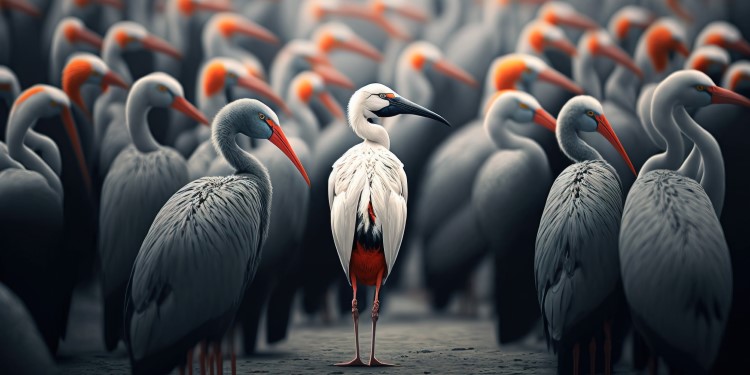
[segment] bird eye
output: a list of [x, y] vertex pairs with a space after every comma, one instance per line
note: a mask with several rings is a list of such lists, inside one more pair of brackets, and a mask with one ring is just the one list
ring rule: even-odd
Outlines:
[[90, 74], [94, 77], [98, 77], [103, 76], [101, 75], [103, 74], [98, 71], [94, 71]]
[[158, 91], [161, 92], [165, 92], [167, 91], [167, 87], [163, 85], [158, 85], [157, 88]]
[[58, 103], [53, 100], [51, 100], [49, 104], [50, 106], [54, 108], [58, 107]]
[[526, 68], [525, 71], [525, 73], [530, 74], [532, 73], [532, 69], [530, 68]]
[[386, 99], [386, 94], [382, 93], [378, 95], [380, 96], [379, 97], [382, 99]]
[[594, 112], [590, 110], [586, 112], [586, 115], [592, 117], [594, 116]]
[[695, 87], [697, 91], [704, 91], [705, 89], [706, 88], [702, 85], [696, 85]]
[[228, 73], [228, 77], [233, 80], [235, 80], [239, 77], [236, 74], [232, 73]]
[[520, 103], [519, 101], [519, 107], [522, 109], [529, 109], [529, 107], [527, 104], [523, 103]]
[[265, 114], [261, 113], [258, 114], [260, 120], [265, 120], [266, 118]]

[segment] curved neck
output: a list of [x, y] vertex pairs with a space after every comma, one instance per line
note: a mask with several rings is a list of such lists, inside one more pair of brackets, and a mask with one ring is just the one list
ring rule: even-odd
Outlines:
[[102, 58], [110, 69], [120, 75], [127, 84], [132, 84], [132, 77], [130, 70], [122, 56], [122, 51], [116, 41], [112, 40], [107, 40], [104, 44], [102, 54]]
[[557, 126], [557, 138], [561, 149], [566, 156], [575, 162], [582, 162], [590, 160], [603, 160], [602, 156], [596, 150], [581, 139], [572, 120], [563, 118], [564, 119], [558, 119]]
[[235, 169], [237, 174], [243, 173], [256, 175], [265, 180], [269, 180], [270, 178], [267, 170], [257, 158], [243, 150], [237, 143], [236, 139], [238, 134], [240, 134], [239, 126], [242, 122], [237, 120], [232, 113], [225, 113], [225, 115], [217, 118], [214, 122], [212, 130], [212, 141], [214, 146], [224, 157], [231, 166]]
[[24, 144], [39, 154], [46, 164], [53, 170], [55, 174], [59, 176], [62, 171], [62, 165], [60, 152], [55, 142], [50, 138], [42, 134], [38, 133], [32, 129], [28, 129], [24, 139]]
[[160, 146], [156, 141], [150, 131], [148, 124], [148, 113], [151, 109], [151, 105], [148, 100], [148, 96], [143, 93], [135, 92], [131, 92], [126, 103], [126, 121], [134, 146], [141, 152], [146, 153], [158, 150]]
[[500, 108], [493, 111], [489, 112], [485, 119], [484, 124], [486, 132], [499, 149], [506, 150], [512, 150], [521, 149], [529, 151], [538, 150], [543, 153], [540, 146], [534, 141], [524, 136], [517, 134], [510, 128], [512, 121], [506, 113]]
[[233, 52], [238, 49], [230, 43], [231, 36], [225, 37], [214, 27], [208, 28], [208, 24], [202, 39], [202, 45], [204, 53], [204, 60], [215, 57], [228, 56], [234, 56]]
[[[287, 97], [287, 102], [290, 110], [295, 120], [290, 123], [297, 125], [299, 129], [294, 129], [295, 132], [303, 131], [308, 134], [318, 134], [320, 131], [320, 126], [316, 116], [310, 107], [309, 103], [305, 102], [300, 98], [294, 94], [294, 90], [290, 90]], [[287, 134], [295, 134], [293, 132]]]
[[350, 108], [348, 117], [349, 123], [356, 135], [365, 140], [379, 144], [388, 149], [390, 148], [390, 139], [387, 132], [383, 126], [369, 122], [367, 118], [363, 114], [364, 112], [359, 103], [355, 108]]
[[670, 93], [671, 88], [667, 85], [662, 85], [656, 88], [652, 102], [651, 111], [651, 119], [654, 126], [665, 142], [666, 146], [665, 152], [655, 155], [648, 159], [639, 172], [639, 177], [652, 170], [660, 169], [677, 170], [684, 160], [684, 146], [680, 130], [673, 117], [673, 112], [679, 108], [685, 109], [672, 99]]
[[[197, 96], [196, 95], [198, 106], [201, 111], [209, 120], [213, 120], [214, 116], [229, 102], [226, 93], [228, 87], [223, 87], [222, 89], [211, 95], [206, 95], [202, 85], [196, 85]], [[201, 77], [201, 81], [203, 81], [203, 77]]]
[[[63, 193], [62, 185], [60, 179], [55, 173], [44, 161], [41, 157], [24, 145], [24, 139], [29, 129], [35, 124], [38, 119], [35, 115], [33, 109], [27, 106], [19, 105], [12, 110], [9, 117], [6, 132], [6, 139], [9, 156], [22, 164], [28, 169], [37, 172], [43, 176], [51, 188], [61, 197]], [[55, 152], [59, 152], [56, 148]]]
[[73, 48], [67, 40], [65, 40], [65, 36], [59, 33], [52, 42], [52, 49], [51, 54], [49, 75], [51, 83], [60, 88], [61, 80], [61, 73], [68, 56], [73, 52]]
[[601, 82], [594, 65], [595, 58], [587, 48], [578, 48], [578, 56], [573, 59], [572, 73], [574, 81], [581, 85], [585, 92], [598, 100], [602, 100], [602, 93]]

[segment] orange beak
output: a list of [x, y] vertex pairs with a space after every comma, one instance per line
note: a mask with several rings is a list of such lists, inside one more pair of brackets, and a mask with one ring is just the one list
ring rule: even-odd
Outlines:
[[175, 109], [181, 112], [195, 120], [203, 125], [210, 126], [209, 120], [195, 107], [183, 97], [177, 95], [172, 103], [171, 108]]
[[613, 146], [626, 162], [631, 171], [637, 176], [637, 173], [628, 156], [624, 148], [607, 119], [604, 115], [596, 115], [595, 118], [598, 124], [597, 131], [605, 137], [609, 142]]
[[81, 144], [74, 119], [69, 108], [63, 108], [61, 114], [61, 115], [65, 130], [71, 142], [84, 182], [89, 193], [92, 193], [92, 185], [86, 161], [83, 153]]
[[675, 41], [674, 46], [673, 48], [684, 57], [688, 57], [690, 53], [689, 49], [687, 48], [685, 44], [681, 42]]
[[234, 25], [234, 31], [257, 39], [273, 45], [278, 45], [280, 42], [277, 36], [269, 30], [257, 24], [248, 22], [239, 22]]
[[114, 72], [109, 70], [102, 78], [101, 86], [103, 90], [110, 86], [117, 86], [122, 88], [126, 90], [129, 88], [128, 84], [124, 80], [124, 79]]
[[563, 52], [567, 55], [573, 57], [577, 55], [577, 50], [573, 44], [569, 40], [565, 39], [560, 39], [558, 40], [547, 42], [547, 46], [553, 48], [557, 49]]
[[394, 7], [393, 10], [399, 15], [405, 18], [410, 19], [417, 22], [424, 23], [428, 21], [428, 15], [420, 9], [416, 7], [410, 6], [406, 4], [402, 4], [402, 5]]
[[264, 96], [274, 102], [278, 106], [287, 114], [291, 113], [289, 109], [286, 105], [284, 101], [277, 95], [269, 85], [260, 79], [254, 76], [248, 75], [249, 76], [241, 77], [238, 81], [238, 86], [242, 87], [249, 90], [256, 92], [259, 94]]
[[635, 73], [639, 78], [643, 79], [643, 73], [640, 69], [628, 55], [627, 53], [617, 46], [613, 44], [614, 45], [600, 46], [598, 53], [608, 58], [625, 67]]
[[556, 119], [550, 114], [542, 108], [538, 108], [535, 112], [533, 119], [534, 122], [553, 132], [557, 131], [556, 130]]
[[142, 41], [144, 47], [150, 50], [161, 53], [171, 56], [176, 59], [182, 59], [182, 54], [170, 44], [166, 41], [158, 37], [151, 35], [147, 35]]
[[194, 2], [195, 9], [199, 11], [216, 12], [229, 12], [234, 11], [229, 3], [219, 3], [212, 1], [207, 1], [203, 0], [205, 1]]
[[75, 36], [75, 40], [85, 43], [90, 45], [98, 50], [101, 50], [103, 42], [101, 36], [84, 28], [76, 29]]
[[539, 73], [538, 79], [558, 86], [574, 94], [579, 95], [584, 94], [584, 90], [578, 85], [562, 74], [555, 70], [550, 68], [548, 68]]
[[750, 107], [750, 99], [747, 98], [730, 90], [725, 89], [717, 86], [712, 86], [705, 88], [711, 96], [711, 104], [730, 104], [741, 105], [746, 107]]
[[318, 94], [318, 97], [326, 108], [335, 118], [340, 120], [344, 118], [344, 113], [342, 108], [328, 92], [323, 91]]
[[17, 10], [23, 13], [25, 13], [33, 17], [40, 17], [41, 13], [35, 5], [24, 0], [4, 0], [4, 5], [9, 9]]
[[744, 55], [750, 55], [750, 43], [744, 40], [740, 39], [740, 40], [730, 43], [727, 43], [727, 47], [739, 52], [740, 53]]
[[555, 19], [559, 25], [571, 27], [581, 29], [597, 29], [600, 27], [596, 22], [582, 14], [572, 14], [570, 15], [556, 16]]
[[354, 89], [354, 83], [342, 73], [337, 70], [331, 66], [326, 64], [314, 64], [313, 71], [321, 76], [324, 82], [324, 83], [334, 85], [348, 89]]
[[278, 124], [269, 118], [266, 118], [266, 122], [272, 128], [272, 134], [269, 140], [285, 154], [292, 162], [299, 171], [309, 186], [311, 185], [309, 178], [302, 164], [294, 151], [291, 147], [284, 133]]
[[475, 79], [468, 73], [459, 67], [447, 61], [447, 60], [442, 59], [436, 61], [433, 65], [434, 69], [439, 72], [446, 76], [454, 79], [467, 85], [471, 87], [477, 87], [478, 85]]
[[344, 17], [355, 18], [361, 19], [374, 24], [381, 28], [392, 37], [404, 40], [408, 40], [412, 38], [404, 31], [390, 22], [380, 13], [374, 11], [370, 6], [363, 4], [343, 4], [333, 9], [325, 9], [324, 12], [330, 15], [336, 15]]
[[378, 62], [382, 61], [383, 57], [377, 49], [369, 43], [363, 39], [355, 37], [350, 40], [338, 44], [339, 48], [353, 52], [361, 55]]

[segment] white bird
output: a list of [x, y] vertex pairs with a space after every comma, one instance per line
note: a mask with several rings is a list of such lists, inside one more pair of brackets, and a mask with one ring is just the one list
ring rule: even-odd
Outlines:
[[61, 76], [62, 70], [70, 56], [79, 51], [85, 51], [98, 53], [102, 46], [102, 37], [88, 29], [78, 18], [69, 17], [60, 21], [53, 36], [50, 55], [49, 74], [49, 80], [52, 85], [61, 85]]
[[[270, 220], [272, 191], [268, 171], [257, 159], [240, 148], [235, 141], [235, 135], [242, 134], [258, 139], [268, 139], [288, 157], [309, 184], [305, 171], [279, 125], [277, 116], [272, 110], [257, 100], [241, 99], [228, 104], [217, 115], [212, 126], [212, 137], [214, 144], [237, 172], [227, 177], [205, 177], [187, 184], [170, 198], [159, 212], [141, 247], [132, 270], [127, 292], [125, 333], [134, 374], [169, 372], [176, 366], [192, 368], [192, 349], [198, 342], [207, 341], [213, 344], [218, 373], [222, 373], [221, 339], [229, 328], [248, 284], [253, 280], [260, 259]], [[233, 338], [230, 334], [232, 374], [236, 371]]]
[[[724, 165], [720, 149], [714, 138], [689, 116], [686, 107], [703, 107], [717, 102], [750, 106], [750, 100], [733, 92], [716, 86], [710, 78], [699, 71], [687, 70], [674, 73], [661, 82], [654, 92], [651, 112], [652, 122], [666, 142], [666, 151], [651, 158], [645, 163], [626, 200], [619, 240], [622, 282], [635, 327], [643, 337], [655, 356], [661, 356], [674, 371], [709, 373], [718, 353], [732, 300], [732, 271], [728, 248], [718, 217], [722, 210], [724, 194]], [[698, 146], [705, 171], [700, 182], [675, 172], [684, 161], [683, 134]]]
[[546, 337], [558, 353], [559, 371], [567, 371], [571, 350], [573, 373], [579, 374], [580, 343], [589, 343], [590, 372], [596, 372], [596, 336], [601, 326], [604, 330], [605, 374], [611, 373], [611, 318], [620, 308], [620, 283], [617, 245], [622, 205], [622, 189], [618, 175], [610, 164], [595, 149], [584, 142], [578, 132], [597, 132], [605, 138], [635, 172], [626, 152], [604, 114], [601, 104], [591, 96], [577, 96], [566, 103], [558, 117], [556, 134], [561, 149], [575, 163], [564, 170], [555, 180], [549, 192], [537, 233], [534, 269], [538, 300], [542, 313]]
[[353, 289], [352, 312], [355, 330], [356, 356], [349, 362], [337, 364], [343, 366], [362, 366], [359, 350], [358, 327], [357, 284], [374, 285], [376, 289], [372, 312], [372, 333], [369, 366], [389, 365], [376, 359], [374, 354], [376, 325], [379, 314], [379, 290], [393, 270], [401, 244], [406, 224], [406, 207], [408, 196], [407, 178], [400, 160], [389, 151], [390, 139], [385, 129], [372, 121], [378, 118], [394, 116], [400, 114], [414, 114], [448, 124], [442, 117], [398, 95], [392, 89], [380, 84], [374, 83], [363, 87], [355, 92], [349, 102], [348, 118], [352, 131], [365, 141], [347, 151], [334, 165], [328, 181], [328, 194], [331, 211], [331, 229], [342, 268]]
[[181, 85], [174, 79], [164, 73], [152, 73], [136, 82], [130, 90], [126, 106], [126, 122], [133, 144], [122, 151], [114, 161], [102, 187], [98, 245], [102, 274], [102, 289], [104, 308], [104, 338], [107, 349], [111, 351], [116, 347], [122, 332], [122, 317], [124, 296], [131, 265], [135, 259], [141, 244], [160, 208], [174, 193], [189, 181], [186, 160], [173, 149], [161, 146], [154, 139], [149, 129], [147, 116], [150, 109], [156, 107], [176, 109], [192, 117], [195, 121], [208, 125], [208, 121], [203, 114], [185, 99]]
[[642, 34], [651, 24], [655, 18], [654, 14], [648, 9], [634, 5], [628, 5], [621, 8], [611, 16], [607, 26], [607, 30], [617, 43], [622, 48], [630, 55], [634, 53], [636, 45]]
[[703, 29], [695, 38], [694, 47], [696, 49], [702, 46], [709, 45], [715, 45], [727, 50], [735, 51], [747, 58], [750, 56], [750, 43], [744, 39], [737, 27], [725, 21], [716, 21], [708, 24]]

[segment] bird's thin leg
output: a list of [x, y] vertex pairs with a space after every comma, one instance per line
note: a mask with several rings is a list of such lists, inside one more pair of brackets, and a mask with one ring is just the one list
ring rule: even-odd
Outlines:
[[595, 375], [596, 371], [596, 341], [595, 337], [592, 336], [589, 345], [590, 368], [590, 373], [591, 375]]
[[359, 317], [357, 305], [357, 285], [356, 278], [352, 273], [351, 278], [351, 282], [353, 291], [352, 310], [352, 315], [354, 324], [355, 342], [355, 358], [348, 362], [336, 363], [335, 366], [364, 366], [365, 364], [361, 361], [360, 354], [359, 342], [358, 333], [358, 317]]
[[371, 344], [371, 348], [369, 366], [394, 366], [388, 363], [382, 362], [375, 358], [376, 325], [379, 315], [379, 292], [381, 285], [382, 281], [383, 271], [381, 270], [378, 274], [377, 279], [375, 297], [373, 302], [372, 315], [372, 327]]
[[200, 365], [200, 374], [202, 375], [206, 375], [206, 359], [207, 345], [205, 341], [204, 341], [200, 343], [199, 359]]
[[611, 359], [612, 343], [611, 326], [611, 322], [607, 320], [604, 323], [604, 345], [605, 363], [605, 367], [604, 371], [605, 375], [611, 375]]
[[575, 375], [579, 375], [579, 368], [580, 348], [580, 344], [576, 343], [573, 347], [572, 353], [573, 357], [573, 374]]
[[223, 369], [223, 360], [221, 350], [221, 341], [217, 341], [214, 345], [214, 355], [216, 362], [217, 375], [222, 375]]
[[195, 348], [190, 348], [187, 353], [187, 360], [186, 362], [187, 370], [188, 375], [192, 375], [193, 373], [193, 349]]
[[231, 356], [231, 373], [232, 375], [236, 375], [236, 357], [234, 341], [234, 335], [235, 331], [234, 330], [230, 330], [229, 337], [228, 337]]

